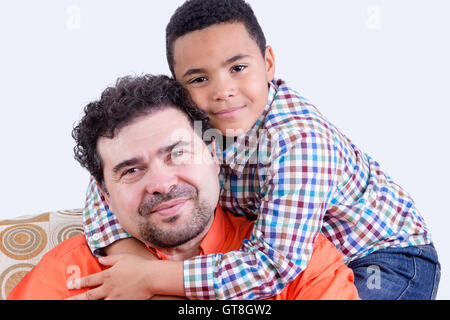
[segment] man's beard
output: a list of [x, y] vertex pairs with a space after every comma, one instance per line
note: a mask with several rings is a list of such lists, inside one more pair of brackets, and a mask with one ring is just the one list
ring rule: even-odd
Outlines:
[[[169, 193], [165, 194], [149, 195], [141, 204], [138, 211], [140, 216], [144, 217], [139, 224], [139, 233], [142, 239], [149, 244], [161, 248], [173, 248], [181, 245], [195, 238], [204, 231], [210, 220], [213, 215], [214, 209], [207, 201], [199, 201], [197, 191], [193, 186], [186, 184], [179, 184], [172, 189]], [[159, 204], [176, 198], [184, 198], [193, 201], [194, 205], [192, 211], [190, 219], [184, 224], [177, 228], [165, 228], [157, 225], [146, 219]], [[165, 226], [169, 226], [177, 221], [180, 216], [176, 215], [168, 218], [163, 222]]]

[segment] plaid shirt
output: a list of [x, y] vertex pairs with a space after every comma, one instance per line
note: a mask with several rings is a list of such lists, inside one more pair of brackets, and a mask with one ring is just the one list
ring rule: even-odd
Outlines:
[[[274, 80], [270, 85], [267, 107], [250, 131], [236, 139], [220, 153], [222, 162], [221, 181], [222, 189], [219, 204], [234, 214], [246, 216], [256, 221], [250, 239], [244, 241], [240, 251], [195, 257], [184, 262], [184, 283], [187, 296], [192, 299], [259, 299], [277, 294], [305, 268], [311, 255], [314, 242], [320, 231], [343, 253], [347, 263], [377, 250], [388, 247], [401, 247], [427, 244], [431, 242], [430, 234], [412, 199], [405, 191], [383, 172], [379, 164], [353, 144], [311, 104], [280, 80]], [[95, 182], [91, 181], [88, 191], [85, 213], [85, 229], [91, 250], [101, 249], [116, 240], [129, 235], [122, 230], [100, 196]]]

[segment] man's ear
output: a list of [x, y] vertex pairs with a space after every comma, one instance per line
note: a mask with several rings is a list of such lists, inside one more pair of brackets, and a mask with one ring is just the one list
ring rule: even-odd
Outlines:
[[275, 58], [272, 47], [271, 46], [267, 46], [265, 51], [265, 55], [264, 60], [265, 58], [266, 74], [268, 82], [271, 82], [273, 79], [275, 75]]

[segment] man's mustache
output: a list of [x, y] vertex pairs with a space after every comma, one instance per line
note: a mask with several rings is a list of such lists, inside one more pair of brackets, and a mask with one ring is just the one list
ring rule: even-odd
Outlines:
[[145, 217], [151, 214], [154, 209], [162, 203], [175, 199], [180, 198], [186, 198], [197, 199], [197, 190], [193, 186], [186, 184], [182, 185], [177, 185], [172, 188], [168, 193], [164, 194], [156, 194], [148, 195], [140, 205], [138, 209], [139, 215]]

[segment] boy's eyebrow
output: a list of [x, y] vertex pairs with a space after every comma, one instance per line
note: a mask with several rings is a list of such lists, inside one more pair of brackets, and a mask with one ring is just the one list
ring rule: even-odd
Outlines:
[[238, 54], [234, 56], [222, 63], [222, 66], [226, 66], [227, 65], [235, 62], [242, 59], [250, 57], [249, 55], [239, 54]]
[[[115, 174], [125, 167], [129, 167], [143, 162], [145, 160], [141, 157], [136, 157], [122, 161], [113, 168], [113, 173]], [[182, 146], [188, 145], [191, 143], [181, 140], [179, 140], [173, 144], [161, 148], [156, 152], [159, 154], [164, 154], [172, 152], [174, 148]]]
[[[221, 64], [223, 66], [230, 64], [242, 59], [250, 57], [249, 55], [239, 54], [236, 55], [228, 59]], [[184, 78], [191, 75], [200, 73], [204, 73], [207, 71], [203, 68], [194, 68], [187, 70], [182, 77]]]
[[194, 74], [205, 73], [205, 69], [201, 68], [194, 68], [187, 70], [183, 75], [182, 77], [184, 78], [186, 77]]

